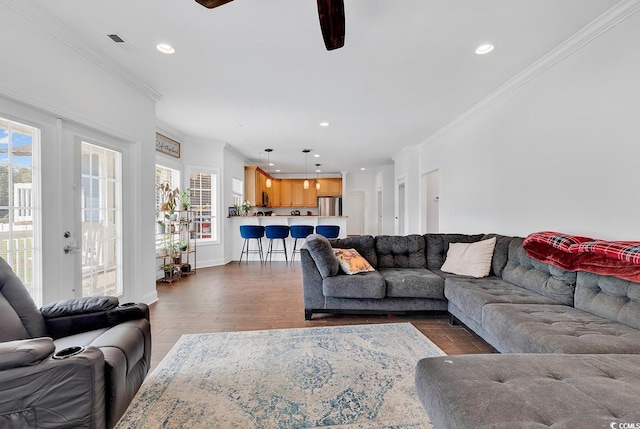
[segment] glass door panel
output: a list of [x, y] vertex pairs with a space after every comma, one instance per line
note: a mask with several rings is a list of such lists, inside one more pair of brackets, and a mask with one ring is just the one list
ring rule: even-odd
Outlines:
[[37, 229], [39, 225], [38, 211], [35, 205], [37, 201], [34, 194], [39, 186], [37, 160], [40, 137], [40, 129], [5, 119], [0, 118], [0, 256], [5, 259], [22, 281], [37, 304], [42, 305], [41, 258]]
[[82, 239], [81, 253], [82, 257], [82, 296], [108, 295], [117, 296], [123, 293], [122, 267], [122, 153], [82, 141], [81, 147], [81, 180], [82, 184], [81, 207]]

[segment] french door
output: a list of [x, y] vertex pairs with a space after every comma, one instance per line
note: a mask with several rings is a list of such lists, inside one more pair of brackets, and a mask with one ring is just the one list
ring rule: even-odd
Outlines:
[[79, 226], [75, 229], [80, 232], [80, 245], [69, 246], [68, 251], [76, 251], [80, 260], [75, 263], [80, 266], [81, 289], [76, 288], [76, 295], [83, 296], [105, 295], [120, 296], [123, 292], [122, 251], [122, 153], [106, 147], [80, 140], [80, 180], [81, 186], [76, 188], [76, 198], [79, 198], [79, 210], [76, 205]]

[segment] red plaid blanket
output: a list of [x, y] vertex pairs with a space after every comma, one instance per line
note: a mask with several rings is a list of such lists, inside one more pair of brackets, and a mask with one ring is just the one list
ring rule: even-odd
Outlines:
[[534, 259], [571, 271], [587, 271], [605, 275], [610, 275], [636, 282], [640, 282], [640, 242], [624, 241], [607, 241], [578, 236], [573, 236], [550, 231], [531, 233], [523, 242], [523, 247], [527, 250], [527, 254]]

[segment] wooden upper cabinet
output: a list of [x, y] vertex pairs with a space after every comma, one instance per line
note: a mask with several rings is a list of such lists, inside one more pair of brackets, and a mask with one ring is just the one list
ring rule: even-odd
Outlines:
[[317, 196], [342, 196], [342, 178], [322, 178], [318, 180], [320, 184], [320, 190], [317, 191]]
[[281, 180], [279, 179], [272, 179], [272, 187], [269, 189], [267, 191], [270, 197], [270, 202], [272, 207], [281, 207], [282, 203]]
[[292, 183], [292, 207], [306, 207], [306, 195], [303, 184], [303, 180], [294, 179], [296, 180], [290, 180]]
[[293, 207], [293, 180], [281, 180], [280, 182], [281, 198], [281, 202], [280, 207]]
[[[262, 201], [263, 192], [266, 192], [269, 196], [270, 202], [269, 207], [274, 206], [273, 193], [270, 188], [266, 188], [266, 181], [270, 176], [260, 168], [255, 166], [245, 166], [245, 199], [249, 201], [252, 206], [261, 207], [263, 199]], [[272, 187], [274, 181], [272, 177]]]
[[[310, 208], [317, 207], [317, 196], [340, 196], [342, 192], [342, 179], [338, 178], [333, 178], [319, 179], [321, 187], [319, 192], [315, 189], [315, 179], [309, 179], [310, 185], [309, 189], [305, 190], [303, 185], [304, 179], [277, 179], [272, 177], [267, 173], [258, 167], [254, 166], [245, 166], [245, 200], [248, 200], [253, 207], [262, 207], [262, 197], [264, 191], [269, 197], [269, 208], [287, 207], [302, 208]], [[271, 178], [272, 184], [271, 188], [266, 188], [266, 182], [267, 178]]]
[[310, 184], [309, 189], [305, 190], [305, 207], [317, 207], [318, 204], [317, 199], [317, 191], [315, 187], [315, 182], [312, 180], [310, 180]]

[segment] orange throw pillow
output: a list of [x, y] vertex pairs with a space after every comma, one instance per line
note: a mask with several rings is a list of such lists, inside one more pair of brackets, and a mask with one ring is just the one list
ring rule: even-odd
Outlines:
[[367, 260], [363, 257], [354, 249], [334, 249], [334, 253], [339, 262], [340, 266], [345, 273], [350, 275], [364, 272], [375, 271], [375, 269], [369, 264]]

